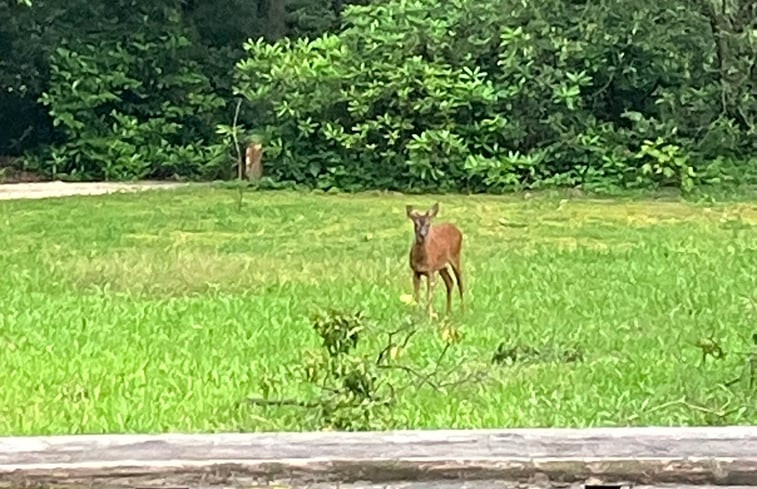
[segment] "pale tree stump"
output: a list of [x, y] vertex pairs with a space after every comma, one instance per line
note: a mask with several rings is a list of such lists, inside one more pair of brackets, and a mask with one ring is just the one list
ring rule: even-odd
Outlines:
[[246, 148], [244, 158], [242, 163], [240, 166], [242, 170], [240, 173], [241, 178], [249, 180], [258, 180], [262, 177], [263, 173], [262, 157], [263, 149], [262, 144], [258, 143], [250, 143]]

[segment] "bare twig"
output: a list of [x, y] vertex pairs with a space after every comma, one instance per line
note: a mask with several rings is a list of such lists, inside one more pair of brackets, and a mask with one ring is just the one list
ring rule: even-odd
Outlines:
[[[404, 331], [405, 328], [401, 328], [399, 329], [388, 333], [388, 343], [381, 351], [377, 356], [376, 365], [380, 365], [384, 359], [387, 353], [389, 353], [393, 347], [397, 346], [393, 341], [394, 336]], [[404, 340], [400, 346], [401, 349], [404, 349], [407, 345], [412, 337], [417, 331], [417, 329], [413, 329], [405, 336]]]
[[277, 399], [251, 398], [247, 398], [247, 402], [254, 405], [267, 406], [293, 406], [307, 408], [314, 408], [319, 407], [323, 404], [319, 402], [308, 402], [291, 399]]
[[[726, 410], [727, 404], [719, 410], [716, 410], [688, 402], [684, 396], [680, 399], [667, 402], [647, 409], [643, 414], [647, 414], [651, 413], [675, 406], [682, 406], [694, 410], [714, 415], [720, 418], [724, 418], [734, 412], [739, 411], [737, 407]], [[637, 419], [641, 414], [631, 415], [631, 419]]]
[[451, 344], [449, 343], [445, 343], [445, 345], [438, 358], [437, 358], [435, 367], [434, 372], [435, 373], [437, 372], [440, 364], [442, 360], [446, 354]]
[[[414, 376], [419, 382], [414, 386], [417, 387], [425, 383], [437, 391], [441, 391], [438, 385], [431, 380], [429, 375], [419, 372], [412, 368], [405, 365], [379, 365], [378, 368], [390, 370], [401, 370], [406, 372]], [[398, 390], [403, 391], [405, 388], [404, 387]]]
[[[446, 343], [435, 363], [434, 368], [429, 374], [426, 374], [423, 380], [430, 384], [433, 384], [430, 382], [430, 378], [438, 374], [440, 364], [450, 347], [451, 343]], [[437, 390], [440, 389], [436, 386]]]
[[238, 177], [240, 180], [243, 179], [243, 170], [242, 157], [241, 153], [237, 134], [238, 130], [238, 118], [241, 106], [242, 100], [240, 99], [237, 103], [233, 120], [232, 127], [232, 132], [231, 132], [234, 143], [235, 150], [237, 154]]
[[446, 382], [439, 384], [439, 387], [442, 388], [454, 387], [468, 383], [472, 381], [476, 382], [483, 381], [488, 375], [486, 371], [481, 370], [477, 370], [469, 373], [469, 374], [457, 380], [453, 381]]

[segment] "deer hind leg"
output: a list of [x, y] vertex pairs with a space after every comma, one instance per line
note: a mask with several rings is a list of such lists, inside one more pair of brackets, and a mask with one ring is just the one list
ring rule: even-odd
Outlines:
[[446, 314], [450, 314], [451, 310], [451, 301], [452, 291], [454, 287], [454, 283], [452, 278], [447, 268], [442, 268], [439, 272], [445, 284], [446, 290]]
[[461, 261], [459, 257], [451, 260], [451, 266], [456, 278], [459, 294], [461, 305], [461, 311], [464, 311], [463, 286], [463, 279], [462, 274]]

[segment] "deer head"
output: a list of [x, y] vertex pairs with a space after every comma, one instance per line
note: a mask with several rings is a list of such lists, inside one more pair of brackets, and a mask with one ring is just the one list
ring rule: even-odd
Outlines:
[[437, 216], [439, 209], [439, 204], [435, 203], [429, 210], [424, 213], [417, 212], [411, 205], [406, 206], [407, 217], [413, 221], [416, 241], [422, 243], [428, 235], [432, 219]]

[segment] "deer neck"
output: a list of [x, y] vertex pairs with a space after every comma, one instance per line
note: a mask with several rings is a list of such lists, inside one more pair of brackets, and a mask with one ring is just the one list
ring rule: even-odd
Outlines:
[[422, 264], [427, 261], [428, 253], [427, 249], [428, 243], [428, 236], [424, 241], [420, 241], [416, 238], [412, 247], [411, 252], [411, 258], [413, 263]]

